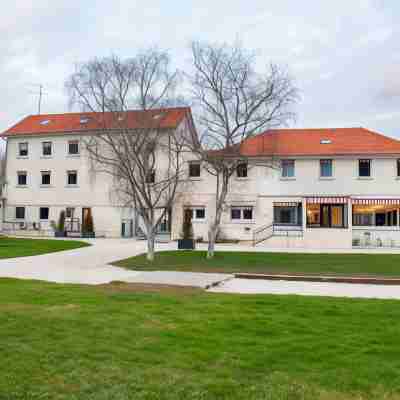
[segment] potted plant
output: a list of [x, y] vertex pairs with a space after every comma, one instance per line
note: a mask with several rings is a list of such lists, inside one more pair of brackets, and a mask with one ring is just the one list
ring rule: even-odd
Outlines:
[[65, 212], [63, 209], [60, 213], [58, 223], [55, 230], [55, 237], [64, 237], [66, 236], [65, 227]]
[[184, 211], [184, 214], [182, 230], [182, 238], [178, 240], [178, 249], [191, 250], [195, 249], [195, 241], [193, 238], [192, 215], [192, 210], [189, 209]]
[[82, 237], [85, 238], [93, 238], [95, 237], [93, 219], [92, 214], [90, 208], [87, 212], [83, 221], [82, 228]]

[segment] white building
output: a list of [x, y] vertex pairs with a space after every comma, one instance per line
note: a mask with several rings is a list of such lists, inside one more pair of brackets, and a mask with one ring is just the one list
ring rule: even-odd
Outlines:
[[[70, 236], [79, 235], [85, 213], [92, 213], [96, 236], [115, 237], [125, 236], [130, 237], [135, 235], [140, 224], [134, 209], [122, 205], [119, 199], [114, 197], [113, 183], [110, 175], [93, 171], [92, 165], [83, 145], [83, 139], [99, 129], [97, 118], [90, 113], [68, 113], [66, 114], [38, 115], [27, 117], [6, 131], [2, 136], [7, 139], [6, 158], [6, 183], [3, 193], [3, 210], [2, 221], [3, 231], [29, 235], [54, 235], [53, 226], [57, 221], [62, 210], [66, 211], [67, 222], [66, 227]], [[172, 108], [167, 110], [156, 110], [148, 111], [152, 118], [158, 118], [160, 129], [181, 131], [190, 136], [194, 130], [190, 109], [186, 108]], [[132, 128], [143, 119], [143, 111], [131, 111], [128, 117]], [[170, 223], [168, 214], [161, 228], [170, 231]]]
[[[252, 241], [260, 245], [279, 248], [289, 247], [310, 248], [350, 248], [354, 246], [400, 246], [399, 212], [400, 208], [400, 142], [363, 128], [347, 128], [343, 129], [299, 129], [271, 130], [246, 140], [241, 147], [244, 163], [238, 167], [237, 174], [233, 176], [220, 231], [220, 238]], [[201, 169], [201, 175], [193, 178], [196, 184], [183, 201], [183, 206], [194, 208], [193, 226], [196, 237], [207, 238], [207, 221], [215, 213], [214, 178]]]
[[[340, 129], [299, 129], [271, 130], [246, 140], [241, 146], [243, 161], [232, 180], [219, 234], [220, 239], [247, 241], [271, 247], [328, 248], [350, 248], [354, 246], [400, 246], [400, 142], [362, 128]], [[138, 222], [134, 209], [124, 207], [113, 198], [112, 182], [109, 176], [93, 173], [81, 139], [95, 130], [89, 114], [64, 114], [29, 116], [2, 134], [7, 139], [6, 186], [3, 192], [3, 230], [21, 234], [52, 235], [51, 221], [57, 221], [61, 209], [66, 211], [71, 233], [79, 234], [82, 218], [89, 209], [93, 216], [96, 235], [109, 237], [134, 236], [138, 231]], [[180, 235], [184, 208], [193, 208], [193, 222], [195, 237], [207, 240], [208, 223], [215, 212], [215, 180], [196, 160], [187, 166], [191, 184], [185, 192], [180, 194], [160, 229], [176, 240]], [[167, 110], [165, 117], [165, 129], [181, 129], [184, 134], [193, 135], [194, 129], [189, 108], [176, 108]]]

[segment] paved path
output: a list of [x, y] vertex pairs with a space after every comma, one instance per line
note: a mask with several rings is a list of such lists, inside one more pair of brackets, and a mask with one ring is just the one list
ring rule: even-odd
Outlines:
[[300, 295], [323, 296], [341, 297], [364, 298], [395, 299], [400, 299], [400, 286], [364, 284], [331, 283], [317, 282], [303, 282], [275, 281], [265, 280], [243, 279], [236, 278], [223, 282], [217, 286], [210, 289], [211, 292], [226, 293], [259, 294], [285, 294]]
[[[145, 252], [146, 245], [145, 241], [138, 241], [131, 239], [96, 239], [87, 241], [93, 246], [78, 249], [36, 256], [0, 260], [0, 277], [8, 277], [24, 279], [32, 279], [63, 283], [100, 284], [115, 281], [150, 283], [193, 286], [205, 288], [220, 281], [231, 277], [230, 275], [220, 274], [190, 273], [183, 272], [181, 273], [160, 271], [148, 272], [132, 271], [108, 265], [112, 262]], [[176, 249], [176, 243], [158, 244], [156, 250]]]

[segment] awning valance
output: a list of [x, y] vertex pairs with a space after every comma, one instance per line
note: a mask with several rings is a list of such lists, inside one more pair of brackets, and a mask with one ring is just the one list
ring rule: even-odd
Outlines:
[[322, 196], [317, 197], [307, 197], [306, 200], [307, 204], [346, 204], [348, 200], [348, 197], [338, 196], [340, 197], [334, 196]]
[[383, 199], [381, 198], [370, 198], [366, 199], [358, 198], [352, 198], [351, 200], [352, 204], [363, 205], [400, 205], [400, 198]]
[[298, 207], [299, 204], [301, 204], [301, 202], [273, 202], [273, 206], [276, 207]]

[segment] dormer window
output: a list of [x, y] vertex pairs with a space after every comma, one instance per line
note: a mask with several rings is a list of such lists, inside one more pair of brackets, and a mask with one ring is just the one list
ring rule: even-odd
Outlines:
[[46, 119], [47, 120], [42, 120], [40, 123], [40, 125], [46, 126], [47, 125], [50, 123], [50, 120]]
[[332, 143], [331, 139], [321, 139], [320, 142], [320, 144], [330, 144]]

